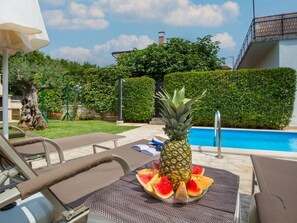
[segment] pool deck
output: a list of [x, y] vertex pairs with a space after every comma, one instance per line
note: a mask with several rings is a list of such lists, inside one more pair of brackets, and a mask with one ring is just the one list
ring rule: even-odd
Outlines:
[[[218, 159], [215, 157], [216, 153], [216, 148], [200, 147], [193, 147], [193, 163], [208, 166], [227, 170], [235, 174], [240, 176], [240, 186], [241, 210], [241, 222], [247, 222], [248, 210], [252, 184], [252, 164], [249, 155], [250, 155], [250, 151], [243, 154], [238, 152], [237, 150], [235, 154], [227, 153], [223, 148], [222, 151], [223, 159]], [[163, 126], [161, 125], [139, 124], [139, 128], [137, 128], [118, 134], [126, 137], [119, 140], [118, 143], [119, 146], [136, 141], [142, 139], [146, 139], [150, 140], [156, 135], [164, 135], [162, 130]], [[92, 154], [92, 147], [83, 147], [83, 148], [65, 151], [65, 160], [72, 159], [78, 157], [87, 155]], [[45, 164], [44, 161], [38, 161], [33, 163], [33, 167], [37, 167]], [[51, 159], [53, 162], [57, 162], [58, 158], [57, 154], [51, 154]], [[291, 156], [284, 156], [288, 159], [296, 160], [297, 156], [293, 155]], [[112, 147], [113, 143], [103, 143], [104, 146]], [[262, 152], [257, 155], [272, 155]], [[127, 123], [122, 125], [136, 125]], [[278, 156], [276, 153], [272, 156]]]

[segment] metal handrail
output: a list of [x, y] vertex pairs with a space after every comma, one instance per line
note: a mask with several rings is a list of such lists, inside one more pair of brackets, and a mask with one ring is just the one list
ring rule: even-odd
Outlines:
[[214, 133], [214, 146], [216, 146], [216, 143], [217, 141], [218, 153], [215, 157], [220, 159], [224, 157], [221, 154], [221, 116], [219, 110], [215, 113]]

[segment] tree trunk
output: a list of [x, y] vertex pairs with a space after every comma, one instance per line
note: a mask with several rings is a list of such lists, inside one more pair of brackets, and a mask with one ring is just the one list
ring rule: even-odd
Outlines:
[[25, 130], [34, 130], [32, 129], [38, 130], [42, 130], [46, 128], [47, 128], [47, 124], [40, 111], [38, 108], [38, 90], [34, 87], [36, 86], [31, 86], [30, 88], [26, 88], [26, 90], [24, 90], [24, 98], [22, 101], [22, 105], [21, 116], [20, 120], [18, 124], [19, 127]]

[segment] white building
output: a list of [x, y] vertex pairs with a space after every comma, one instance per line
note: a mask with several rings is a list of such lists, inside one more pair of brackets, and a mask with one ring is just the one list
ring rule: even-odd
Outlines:
[[[20, 118], [20, 114], [22, 106], [21, 101], [18, 99], [13, 99], [11, 95], [8, 95], [8, 121], [17, 120], [21, 119]], [[2, 94], [3, 90], [1, 82], [0, 85], [0, 121], [4, 120], [3, 119], [3, 115], [2, 98]]]
[[[266, 68], [289, 67], [295, 69], [297, 72], [297, 13], [288, 13], [290, 14], [285, 14], [261, 17], [255, 18], [249, 29], [238, 57], [235, 64], [235, 69], [254, 68]], [[290, 126], [297, 126], [297, 95], [295, 95], [295, 99], [293, 115]]]

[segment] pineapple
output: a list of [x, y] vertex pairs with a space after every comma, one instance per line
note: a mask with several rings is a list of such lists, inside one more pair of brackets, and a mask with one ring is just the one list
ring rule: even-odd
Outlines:
[[185, 87], [178, 91], [174, 91], [173, 97], [164, 90], [156, 95], [160, 100], [162, 106], [161, 111], [161, 118], [165, 123], [164, 131], [166, 135], [170, 138], [165, 141], [162, 147], [160, 156], [159, 165], [160, 176], [167, 176], [170, 181], [175, 191], [177, 189], [181, 181], [187, 182], [191, 178], [192, 170], [192, 154], [190, 146], [187, 140], [188, 131], [191, 127], [192, 116], [191, 113], [191, 108], [192, 104], [198, 100], [203, 96], [205, 92], [200, 96], [198, 96], [192, 99], [185, 98]]

